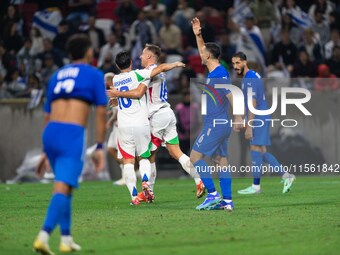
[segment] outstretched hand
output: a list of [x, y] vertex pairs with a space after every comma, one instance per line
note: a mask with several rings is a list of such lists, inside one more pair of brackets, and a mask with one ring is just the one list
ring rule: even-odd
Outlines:
[[194, 33], [196, 36], [200, 36], [201, 34], [201, 29], [202, 29], [200, 24], [200, 20], [196, 17], [191, 21], [192, 27], [192, 29]]
[[185, 64], [179, 61], [177, 61], [176, 63], [175, 61], [176, 67], [185, 67]]

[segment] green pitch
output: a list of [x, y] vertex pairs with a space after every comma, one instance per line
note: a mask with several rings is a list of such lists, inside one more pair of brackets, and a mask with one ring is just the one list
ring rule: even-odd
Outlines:
[[[194, 208], [203, 200], [195, 198], [193, 180], [158, 180], [155, 187], [156, 204], [142, 204], [138, 207], [129, 205], [130, 198], [126, 187], [114, 187], [110, 182], [94, 182], [82, 183], [80, 189], [74, 194], [73, 215], [73, 236], [83, 249], [79, 254], [96, 254], [100, 255], [123, 254], [153, 255], [172, 254], [236, 254], [288, 254], [324, 255], [339, 254], [340, 246], [340, 178], [313, 178], [299, 177], [290, 193], [281, 195], [282, 185], [277, 178], [262, 178], [262, 194], [258, 195], [243, 196], [236, 194], [236, 190], [246, 187], [252, 181], [248, 179], [234, 179], [233, 184], [235, 211], [231, 213], [220, 211], [195, 211]], [[42, 224], [51, 193], [51, 185], [37, 184], [7, 185], [1, 184], [0, 189], [0, 255], [22, 255], [32, 254], [32, 243]], [[58, 255], [59, 229], [56, 229], [51, 238], [50, 246]]]

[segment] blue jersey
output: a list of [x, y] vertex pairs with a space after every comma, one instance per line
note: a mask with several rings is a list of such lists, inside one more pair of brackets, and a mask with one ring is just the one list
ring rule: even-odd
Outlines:
[[228, 100], [226, 96], [231, 92], [223, 88], [215, 88], [215, 84], [230, 84], [229, 74], [225, 68], [221, 65], [220, 65], [208, 74], [207, 85], [203, 90], [203, 94], [209, 94], [206, 96], [207, 100], [207, 113], [204, 117], [204, 125], [211, 125], [214, 119], [224, 119], [229, 120], [228, 111]]
[[[260, 75], [256, 72], [252, 70], [249, 70], [244, 77], [242, 81], [242, 88], [244, 96], [246, 111], [246, 115], [248, 118], [248, 110], [249, 112], [248, 103], [248, 88], [252, 88], [252, 92], [253, 92], [252, 98], [256, 100], [256, 107], [254, 107], [258, 110], [266, 110], [268, 109], [268, 105], [266, 100], [264, 86]], [[270, 115], [255, 115], [255, 119], [265, 119], [270, 117]]]
[[107, 99], [105, 91], [104, 78], [102, 72], [91, 66], [86, 64], [71, 64], [63, 67], [54, 73], [50, 79], [48, 84], [47, 93], [47, 100], [44, 108], [45, 112], [50, 113], [51, 109], [51, 104], [53, 101], [61, 98], [66, 99], [78, 99], [97, 106], [106, 106], [107, 102]]

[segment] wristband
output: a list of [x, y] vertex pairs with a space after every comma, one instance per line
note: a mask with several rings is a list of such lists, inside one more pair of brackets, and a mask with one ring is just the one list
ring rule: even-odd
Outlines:
[[103, 149], [103, 143], [97, 143], [96, 146], [96, 150]]

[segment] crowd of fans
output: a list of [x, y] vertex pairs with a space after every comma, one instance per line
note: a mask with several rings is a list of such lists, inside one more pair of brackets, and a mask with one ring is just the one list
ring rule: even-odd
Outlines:
[[[52, 0], [41, 1], [15, 0], [13, 1], [1, 1], [0, 40], [0, 98], [25, 97], [32, 97], [32, 91], [44, 91], [49, 78], [58, 68], [70, 62], [65, 50], [65, 43], [73, 33], [87, 33], [94, 47], [95, 55], [94, 65], [104, 72], [118, 72], [114, 63], [116, 54], [123, 50], [130, 50], [135, 68], [140, 67], [139, 57], [143, 46], [147, 43], [159, 44], [163, 50], [162, 61], [182, 60], [187, 63], [186, 69], [168, 74], [169, 93], [188, 93], [190, 78], [204, 73], [198, 54], [195, 38], [191, 30], [190, 20], [196, 16], [201, 20], [202, 33], [206, 42], [217, 42], [221, 48], [221, 61], [232, 74], [231, 55], [240, 50], [245, 51], [253, 68], [266, 77], [301, 78], [318, 78], [316, 82], [298, 83], [293, 86], [303, 86], [311, 90], [335, 90], [340, 87], [337, 78], [332, 82], [323, 82], [319, 79], [340, 77], [340, 27], [339, 23], [340, 1], [320, 0], [311, 1], [293, 0], [197, 0], [144, 0], [135, 1], [129, 0], [64, 0], [60, 1]], [[33, 14], [52, 11], [58, 12], [61, 18], [56, 27], [54, 35], [45, 35], [41, 28], [42, 24], [34, 21]], [[104, 9], [107, 20], [103, 20], [103, 4], [110, 2], [114, 8], [110, 10]], [[36, 6], [36, 10], [32, 15], [28, 15], [25, 6]]]

